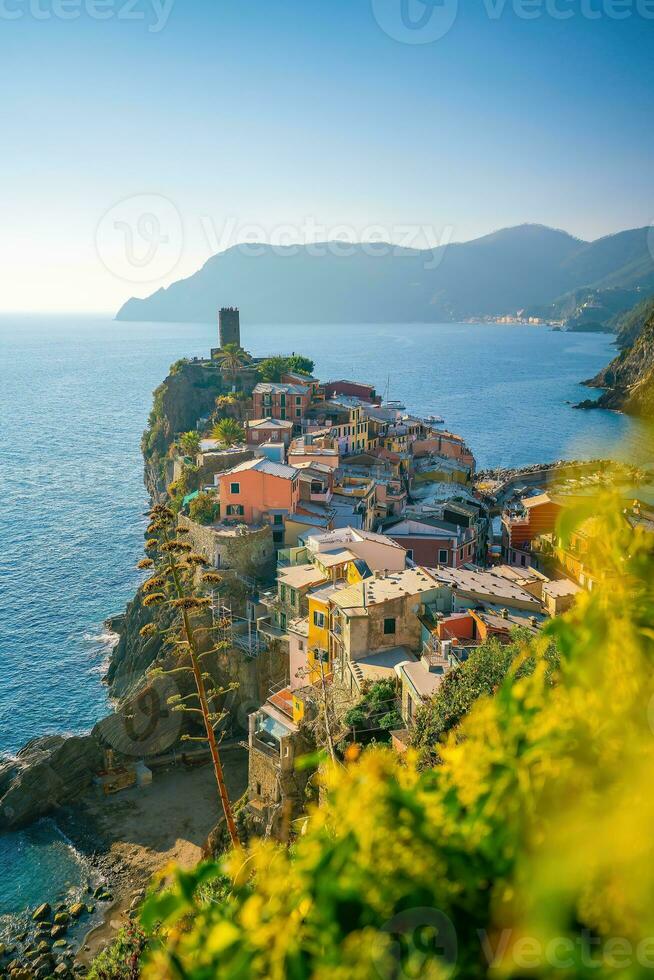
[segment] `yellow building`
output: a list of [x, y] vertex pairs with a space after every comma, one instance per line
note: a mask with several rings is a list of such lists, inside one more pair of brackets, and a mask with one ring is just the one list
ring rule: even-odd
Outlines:
[[329, 642], [329, 628], [330, 610], [329, 599], [338, 588], [333, 585], [327, 585], [312, 591], [308, 596], [308, 641], [307, 660], [310, 671], [309, 679], [310, 683], [316, 683], [323, 675], [330, 673]]

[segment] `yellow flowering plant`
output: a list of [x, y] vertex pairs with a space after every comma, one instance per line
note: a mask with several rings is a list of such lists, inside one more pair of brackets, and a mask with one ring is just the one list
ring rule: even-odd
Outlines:
[[[263, 839], [188, 873], [178, 871], [172, 888], [151, 894], [142, 912], [144, 929], [158, 932], [143, 967], [146, 978], [231, 978], [346, 980], [412, 977], [642, 977], [654, 970], [654, 789], [649, 781], [654, 768], [654, 534], [627, 522], [620, 497], [609, 493], [565, 511], [558, 532], [564, 544], [590, 518], [594, 522], [593, 547], [587, 558], [594, 584], [568, 613], [551, 621], [537, 640], [527, 641], [494, 694], [481, 697], [439, 747], [439, 765], [425, 770], [412, 750], [402, 759], [386, 748], [367, 749], [343, 765], [324, 767], [322, 804], [311, 809], [290, 848]], [[207, 882], [220, 881], [220, 898], [207, 900]], [[550, 653], [554, 643], [560, 657], [553, 677]], [[519, 670], [527, 658], [533, 669]]]

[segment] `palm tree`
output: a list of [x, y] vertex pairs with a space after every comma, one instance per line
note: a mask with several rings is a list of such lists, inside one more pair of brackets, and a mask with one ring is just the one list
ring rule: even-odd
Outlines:
[[218, 440], [227, 446], [231, 446], [242, 442], [244, 437], [244, 431], [241, 425], [233, 419], [229, 418], [223, 418], [213, 428], [211, 434], [213, 438]]
[[234, 384], [240, 369], [250, 360], [250, 356], [245, 350], [235, 343], [231, 343], [224, 345], [216, 356], [220, 371], [230, 375]]

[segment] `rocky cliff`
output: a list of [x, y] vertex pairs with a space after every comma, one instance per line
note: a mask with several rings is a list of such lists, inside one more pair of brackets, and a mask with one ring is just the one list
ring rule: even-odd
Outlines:
[[214, 408], [216, 397], [226, 392], [225, 382], [216, 368], [196, 361], [180, 360], [171, 366], [169, 375], [153, 393], [153, 406], [141, 444], [144, 458], [146, 486], [151, 494], [163, 492], [168, 481], [165, 464], [167, 452], [177, 434], [194, 429], [198, 419], [209, 415]]
[[647, 418], [654, 418], [654, 301], [640, 306], [639, 321], [630, 320], [622, 336], [627, 338], [635, 336], [633, 343], [624, 347], [618, 356], [601, 372], [595, 377], [585, 383], [590, 387], [596, 387], [606, 389], [597, 401], [582, 402], [580, 407], [596, 407], [622, 410], [627, 413]]

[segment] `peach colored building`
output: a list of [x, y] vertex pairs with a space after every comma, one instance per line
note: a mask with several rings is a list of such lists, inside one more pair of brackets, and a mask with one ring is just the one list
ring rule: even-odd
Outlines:
[[252, 460], [247, 461], [220, 475], [220, 506], [222, 519], [239, 518], [246, 524], [266, 522], [279, 526], [283, 532], [284, 518], [294, 512], [299, 500], [299, 472], [292, 467], [271, 461], [262, 456]]

